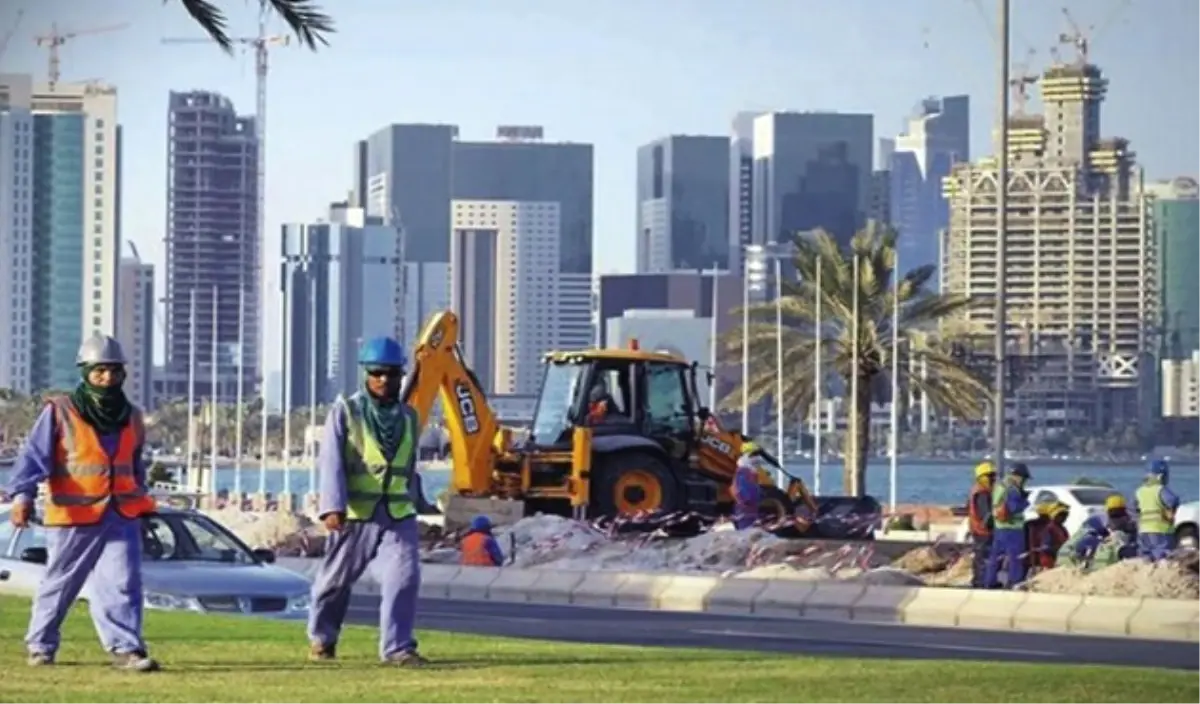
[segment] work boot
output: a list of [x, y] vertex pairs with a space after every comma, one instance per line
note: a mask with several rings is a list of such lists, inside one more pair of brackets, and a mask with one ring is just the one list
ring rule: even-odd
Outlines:
[[35, 652], [28, 653], [27, 664], [32, 667], [37, 667], [50, 666], [55, 664], [54, 654]]
[[309, 659], [313, 661], [329, 661], [336, 659], [336, 645], [326, 645], [316, 642], [312, 642], [310, 649]]
[[410, 668], [419, 668], [428, 665], [430, 662], [414, 650], [405, 650], [386, 656], [384, 660], [384, 664], [397, 667]]
[[112, 663], [114, 668], [121, 670], [137, 672], [152, 672], [160, 669], [159, 663], [148, 655], [144, 650], [122, 653], [114, 653]]

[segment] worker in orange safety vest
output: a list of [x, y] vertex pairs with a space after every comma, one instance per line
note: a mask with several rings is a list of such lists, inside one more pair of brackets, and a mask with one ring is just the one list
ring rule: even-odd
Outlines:
[[992, 494], [996, 476], [995, 466], [991, 462], [985, 461], [975, 466], [974, 473], [975, 479], [968, 497], [967, 505], [968, 513], [968, 526], [973, 547], [972, 566], [972, 579], [971, 583], [973, 588], [987, 588], [991, 586], [985, 583], [985, 576], [988, 557], [992, 548], [994, 524], [992, 513]]
[[483, 515], [477, 515], [472, 519], [468, 533], [464, 537], [461, 543], [462, 556], [461, 561], [462, 566], [484, 566], [497, 567], [503, 565], [504, 555], [492, 533], [492, 525], [490, 519]]

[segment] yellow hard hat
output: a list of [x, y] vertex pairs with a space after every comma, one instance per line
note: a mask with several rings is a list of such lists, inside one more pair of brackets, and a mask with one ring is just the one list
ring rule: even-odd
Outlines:
[[1066, 504], [1060, 501], [1053, 503], [1048, 514], [1047, 514], [1051, 519], [1069, 513], [1070, 507]]
[[1127, 505], [1124, 497], [1120, 494], [1114, 494], [1107, 497], [1105, 501], [1105, 511], [1113, 511], [1126, 509]]
[[985, 461], [978, 464], [974, 469], [974, 475], [977, 480], [986, 476], [997, 474], [995, 467], [990, 461]]
[[749, 454], [754, 452], [759, 449], [757, 444], [752, 441], [744, 441], [741, 446], [741, 454]]

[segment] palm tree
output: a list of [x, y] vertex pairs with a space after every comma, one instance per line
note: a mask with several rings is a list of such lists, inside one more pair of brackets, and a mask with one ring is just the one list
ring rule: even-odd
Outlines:
[[[302, 44], [315, 51], [318, 44], [327, 46], [328, 42], [325, 35], [336, 32], [332, 19], [320, 10], [320, 6], [313, 0], [260, 0], [264, 7], [268, 6], [287, 23]], [[234, 43], [227, 33], [227, 20], [222, 10], [207, 0], [179, 0], [185, 9], [208, 35], [226, 52], [232, 52]]]
[[[885, 400], [881, 389], [890, 386], [891, 354], [903, 354], [898, 365], [904, 386], [917, 390], [936, 406], [966, 420], [983, 418], [990, 395], [988, 384], [938, 339], [935, 328], [944, 320], [983, 302], [961, 294], [939, 294], [927, 290], [936, 268], [929, 264], [908, 271], [899, 283], [899, 350], [892, 350], [892, 274], [896, 259], [895, 232], [872, 223], [853, 237], [848, 251], [841, 250], [832, 236], [822, 231], [797, 237], [794, 261], [799, 281], [784, 281], [782, 332], [775, 325], [775, 301], [750, 305], [748, 330], [749, 362], [748, 397], [751, 403], [774, 396], [777, 382], [777, 335], [783, 335], [783, 399], [773, 399], [781, 409], [780, 418], [795, 418], [810, 411], [814, 398], [815, 351], [820, 344], [825, 371], [832, 369], [849, 389], [852, 374], [858, 375], [857, 396], [849, 401], [856, 407], [857, 433], [845, 433], [844, 492], [864, 493], [866, 453], [870, 445], [870, 413], [872, 400]], [[728, 332], [721, 344], [727, 364], [741, 365], [743, 328]], [[858, 341], [852, 340], [854, 262], [859, 268]], [[822, 331], [816, 331], [816, 271], [821, 268]], [[741, 384], [722, 400], [722, 409], [741, 408]], [[908, 374], [909, 361], [921, 361], [922, 374]], [[852, 368], [855, 344], [857, 348], [857, 368]]]

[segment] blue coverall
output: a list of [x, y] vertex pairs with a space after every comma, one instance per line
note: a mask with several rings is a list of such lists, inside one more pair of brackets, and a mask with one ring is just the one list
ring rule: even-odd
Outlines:
[[993, 543], [984, 580], [985, 585], [998, 585], [999, 562], [1003, 556], [1007, 563], [1007, 587], [1012, 588], [1024, 581], [1025, 565], [1024, 554], [1026, 550], [1025, 532], [1023, 524], [1023, 514], [1030, 505], [1022, 489], [1006, 479], [1004, 485], [1004, 505], [1010, 517], [1021, 520], [1021, 528], [1010, 528], [1000, 527], [1001, 521], [997, 521], [993, 536]]
[[[1139, 524], [1138, 539], [1139, 556], [1157, 561], [1163, 559], [1169, 555], [1174, 548], [1173, 533], [1169, 531], [1165, 533], [1142, 530]], [[1180, 502], [1178, 496], [1165, 484], [1158, 484], [1159, 492], [1159, 500], [1164, 507], [1171, 511], [1177, 510]], [[1135, 515], [1141, 515], [1141, 510], [1136, 492], [1133, 500]]]
[[733, 518], [735, 527], [740, 530], [753, 526], [758, 519], [758, 513], [760, 497], [760, 491], [757, 479], [757, 465], [751, 457], [745, 455], [739, 459], [733, 482], [734, 509]]
[[[90, 526], [46, 526], [47, 560], [45, 575], [38, 585], [25, 642], [30, 653], [54, 656], [59, 647], [61, 626], [72, 604], [82, 594], [87, 599], [90, 613], [102, 646], [109, 652], [120, 654], [146, 651], [142, 635], [143, 612], [141, 520], [124, 517], [110, 504], [100, 522]], [[36, 498], [38, 484], [48, 478], [54, 464], [56, 436], [53, 410], [48, 405], [34, 422], [9, 483], [8, 492], [17, 501], [33, 502]], [[144, 487], [147, 481], [140, 446], [134, 453], [134, 472], [137, 483]], [[101, 443], [110, 456], [116, 454], [120, 437], [118, 433], [99, 436]]]
[[[375, 558], [381, 590], [379, 655], [381, 659], [417, 649], [414, 627], [420, 577], [418, 522], [415, 515], [398, 521], [390, 517], [385, 500], [380, 499], [369, 521], [346, 521], [342, 529], [329, 534], [322, 563], [314, 580], [308, 632], [310, 642], [327, 646], [336, 645], [349, 607], [352, 588]], [[327, 417], [318, 458], [319, 514], [346, 513], [348, 500], [343, 455], [346, 434], [344, 401], [334, 404]], [[413, 465], [417, 455], [414, 438]], [[418, 482], [412, 489], [419, 492], [420, 486]]]

